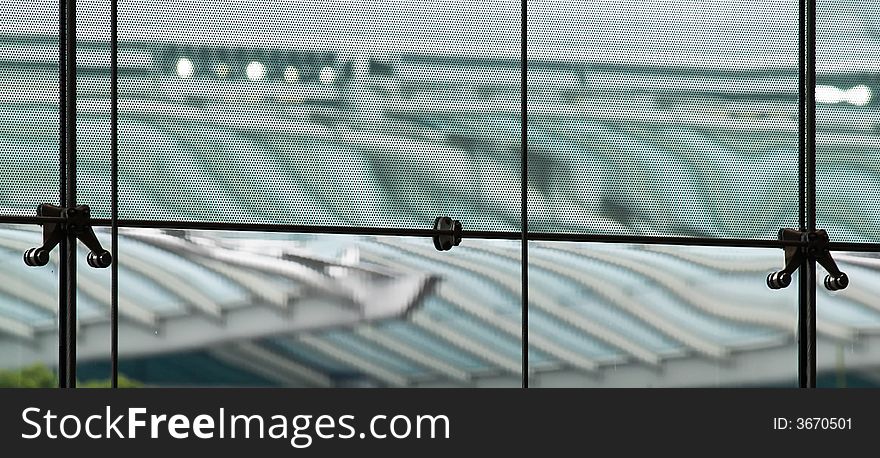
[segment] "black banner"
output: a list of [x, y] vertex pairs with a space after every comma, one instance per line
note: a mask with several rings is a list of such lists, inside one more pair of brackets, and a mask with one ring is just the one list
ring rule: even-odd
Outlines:
[[0, 442], [5, 450], [27, 450], [31, 457], [60, 452], [135, 455], [167, 451], [220, 454], [264, 453], [309, 456], [340, 456], [341, 452], [388, 456], [520, 456], [527, 454], [588, 456], [596, 451], [613, 452], [616, 457], [638, 452], [659, 453], [663, 456], [727, 456], [734, 451], [764, 457], [772, 450], [790, 451], [800, 449], [816, 452], [820, 446], [841, 452], [873, 449], [880, 426], [880, 392], [871, 390], [577, 390], [509, 389], [385, 390], [199, 389], [47, 390], [1, 389]]

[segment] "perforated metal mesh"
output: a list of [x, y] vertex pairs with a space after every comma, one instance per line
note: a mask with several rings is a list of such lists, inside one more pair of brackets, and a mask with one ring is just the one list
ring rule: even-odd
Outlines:
[[90, 205], [94, 217], [110, 217], [110, 82], [109, 78], [110, 58], [110, 27], [109, 0], [77, 0], [77, 98], [78, 102], [77, 123], [77, 203]]
[[328, 2], [244, 1], [183, 1], [139, 2], [121, 0], [119, 18], [120, 123], [120, 218], [429, 228], [436, 216], [447, 215], [460, 219], [468, 229], [520, 230], [520, 111], [519, 98], [520, 2], [442, 1], [417, 0]]
[[559, 1], [531, 0], [528, 8], [529, 231], [646, 235], [775, 238], [779, 228], [797, 224], [797, 64], [798, 10], [796, 1], [689, 0], [681, 1]]
[[880, 241], [880, 141], [878, 134], [878, 107], [877, 96], [880, 91], [880, 76], [878, 62], [880, 54], [880, 7], [874, 2], [860, 2], [851, 0], [817, 1], [817, 200], [817, 225], [827, 230], [833, 241]]
[[[457, 217], [470, 229], [519, 230], [519, 2], [397, 2], [165, 1], [146, 5], [124, 0], [120, 12], [121, 217], [130, 218], [410, 227], [425, 227], [439, 214]], [[777, 228], [796, 225], [797, 2], [723, 0], [663, 2], [531, 1], [529, 7], [529, 207], [532, 231], [774, 238]], [[818, 221], [838, 241], [880, 241], [875, 196], [880, 191], [874, 122], [880, 8], [851, 0], [819, 2], [818, 71]], [[57, 2], [45, 0], [4, 0], [0, 42], [0, 139], [7, 152], [0, 159], [0, 214], [32, 214], [36, 203], [58, 201]], [[79, 1], [79, 199], [101, 216], [109, 216], [109, 21], [107, 0]]]
[[58, 109], [58, 7], [45, 8], [48, 2], [17, 0], [0, 0], [0, 89], [0, 210], [0, 214], [15, 215], [34, 215], [39, 203], [58, 203], [59, 196]]

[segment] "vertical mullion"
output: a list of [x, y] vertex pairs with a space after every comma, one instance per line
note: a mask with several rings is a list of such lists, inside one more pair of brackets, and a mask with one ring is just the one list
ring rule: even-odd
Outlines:
[[528, 358], [528, 238], [528, 208], [527, 204], [528, 192], [528, 144], [527, 77], [528, 64], [527, 47], [527, 0], [521, 0], [521, 220], [522, 238], [521, 242], [522, 258], [521, 262], [522, 320], [522, 388], [528, 388], [529, 371]]
[[[815, 93], [816, 71], [816, 0], [801, 0], [799, 4], [799, 85], [800, 95], [799, 118], [799, 219], [801, 231], [816, 231], [816, 126]], [[816, 262], [812, 256], [806, 256], [799, 269], [798, 320], [798, 380], [800, 388], [814, 388], [816, 383]]]
[[110, 83], [110, 158], [111, 202], [111, 252], [112, 258], [111, 275], [111, 387], [118, 388], [118, 247], [118, 157], [118, 65], [117, 22], [117, 0], [110, 0], [110, 50], [111, 54]]
[[[805, 41], [805, 75], [806, 79], [805, 118], [805, 170], [806, 174], [805, 185], [805, 213], [807, 229], [811, 231], [816, 230], [816, 102], [815, 98], [816, 76], [816, 0], [805, 0], [807, 4], [806, 12]], [[806, 319], [807, 343], [807, 386], [811, 388], [816, 387], [817, 358], [816, 353], [817, 336], [816, 331], [816, 260], [811, 256], [806, 261], [807, 265], [805, 294], [807, 315]]]
[[[802, 232], [807, 230], [805, 215], [806, 211], [805, 204], [806, 200], [805, 187], [806, 175], [805, 171], [806, 107], [806, 59], [805, 16], [806, 0], [799, 0], [798, 41], [799, 98], [798, 113], [798, 178], [799, 192], [798, 196], [799, 212], [799, 228]], [[805, 308], [807, 301], [806, 295], [807, 285], [805, 274], [806, 270], [806, 262], [802, 262], [799, 268], [798, 281], [798, 314], [797, 333], [798, 355], [798, 386], [805, 389], [807, 381], [807, 348], [805, 339], [807, 334], [805, 318], [808, 312]]]
[[[66, 116], [64, 153], [66, 169], [64, 184], [66, 186], [65, 207], [71, 208], [76, 205], [76, 46], [76, 0], [65, 0], [65, 7], [65, 80], [65, 108]], [[62, 381], [62, 387], [72, 388], [76, 386], [76, 237], [72, 231], [66, 231], [66, 245], [62, 244], [61, 251], [66, 253], [63, 260], [66, 275], [61, 275], [63, 284], [61, 290], [66, 291], [60, 309], [59, 323], [63, 330], [63, 336], [59, 336], [62, 346], [63, 360], [60, 362], [64, 370], [59, 374]]]
[[[59, 205], [63, 207], [67, 204], [66, 165], [67, 92], [66, 67], [66, 0], [59, 0], [58, 23], [59, 58], [58, 56], [59, 76]], [[67, 238], [62, 238], [59, 245], [59, 277], [58, 294], [59, 298], [58, 321], [58, 387], [65, 387], [67, 378], [66, 362], [67, 348], [67, 316], [65, 312], [67, 301]]]

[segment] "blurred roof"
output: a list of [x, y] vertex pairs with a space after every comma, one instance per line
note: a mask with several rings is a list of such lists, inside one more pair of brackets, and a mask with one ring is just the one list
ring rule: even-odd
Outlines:
[[[336, 236], [311, 236], [165, 232], [157, 230], [124, 230], [120, 243], [121, 356], [129, 361], [202, 354], [235, 371], [283, 385], [324, 386], [359, 384], [410, 386], [516, 385], [520, 375], [520, 251], [515, 243], [467, 241], [453, 253], [439, 253], [422, 240]], [[532, 243], [529, 252], [529, 332], [531, 373], [545, 384], [668, 384], [707, 385], [721, 383], [767, 383], [784, 381], [792, 377], [796, 312], [796, 291], [768, 291], [763, 280], [782, 261], [778, 250]], [[0, 292], [0, 344], [4, 349], [0, 364], [9, 367], [36, 361], [53, 362], [55, 331], [54, 263], [43, 269], [25, 268], [19, 254], [40, 238], [34, 230], [3, 228], [0, 232], [0, 266], [4, 280]], [[853, 280], [849, 289], [837, 294], [820, 293], [819, 333], [823, 345], [856, 345], [862, 349], [848, 357], [848, 369], [874, 371], [880, 312], [878, 305], [880, 259], [841, 254], [838, 260]], [[108, 358], [109, 273], [82, 266], [79, 272], [80, 359], [86, 363]], [[836, 361], [823, 357], [819, 370], [832, 370]], [[177, 373], [173, 384], [187, 384], [187, 374]], [[685, 375], [676, 372], [681, 365], [693, 365]], [[162, 383], [138, 372], [146, 383]], [[748, 372], [753, 363], [763, 367], [759, 372]]]

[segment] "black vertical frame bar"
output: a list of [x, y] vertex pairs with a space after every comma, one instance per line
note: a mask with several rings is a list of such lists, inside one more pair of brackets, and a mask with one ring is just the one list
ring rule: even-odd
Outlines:
[[528, 155], [528, 89], [527, 85], [528, 69], [527, 40], [527, 0], [521, 0], [521, 220], [522, 238], [521, 242], [522, 258], [521, 262], [522, 320], [522, 388], [528, 388], [529, 380], [528, 347], [528, 299], [529, 295], [528, 270]]
[[[76, 32], [76, 0], [64, 0], [64, 41], [65, 51], [64, 62], [60, 62], [65, 69], [65, 99], [64, 154], [64, 181], [65, 193], [64, 206], [70, 208], [76, 206]], [[59, 323], [62, 334], [59, 338], [61, 359], [59, 372], [60, 386], [66, 388], [75, 388], [76, 382], [76, 235], [69, 230], [61, 247], [64, 274], [60, 275], [62, 282], [61, 289], [63, 298], [60, 302], [59, 315]]]
[[[59, 56], [58, 60], [59, 72], [59, 205], [63, 207], [67, 204], [66, 141], [67, 108], [66, 49], [66, 0], [59, 0], [58, 25]], [[67, 238], [62, 238], [59, 245], [59, 264], [58, 271], [59, 279], [58, 294], [59, 298], [58, 321], [58, 369], [59, 387], [65, 387], [67, 378], [66, 360], [67, 356], [67, 317], [65, 310], [67, 299]]]
[[111, 388], [118, 388], [118, 247], [118, 110], [118, 61], [117, 28], [117, 16], [118, 0], [110, 0], [110, 122], [110, 160], [111, 214], [111, 252], [112, 256], [111, 273]]
[[[799, 118], [799, 209], [800, 229], [807, 232], [816, 230], [816, 112], [815, 108], [816, 64], [816, 0], [801, 0], [799, 6], [799, 83], [800, 97]], [[800, 388], [816, 388], [816, 345], [817, 341], [816, 328], [816, 262], [812, 256], [806, 256], [800, 267], [798, 286], [799, 290], [798, 335], [798, 380]]]

